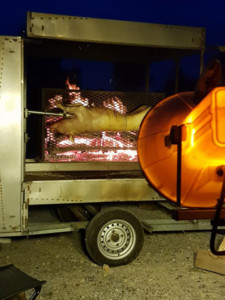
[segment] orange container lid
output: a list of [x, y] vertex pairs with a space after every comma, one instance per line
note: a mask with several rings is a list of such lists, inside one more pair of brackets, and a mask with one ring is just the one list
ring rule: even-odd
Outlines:
[[145, 117], [140, 128], [138, 140], [138, 151], [139, 161], [146, 178], [153, 187], [167, 199], [176, 202], [177, 200], [176, 192], [177, 186], [177, 145], [168, 145], [168, 138], [172, 126], [177, 125], [177, 126], [184, 125], [187, 132], [186, 140], [182, 142], [181, 205], [187, 207], [214, 207], [220, 194], [222, 177], [218, 175], [217, 171], [225, 162], [225, 117], [224, 119], [225, 111], [225, 88], [215, 88], [211, 93], [209, 93], [195, 108], [192, 102], [192, 93], [181, 93], [165, 99], [152, 108]]

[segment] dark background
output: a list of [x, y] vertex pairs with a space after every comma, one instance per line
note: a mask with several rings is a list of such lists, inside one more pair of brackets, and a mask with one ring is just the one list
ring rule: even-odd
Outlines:
[[[77, 16], [144, 22], [189, 26], [202, 27], [206, 28], [206, 42], [207, 48], [217, 45], [225, 45], [225, 5], [223, 0], [210, 1], [196, 0], [142, 0], [138, 1], [118, 0], [110, 0], [106, 1], [100, 0], [93, 1], [89, 0], [85, 0], [79, 1], [75, 0], [53, 1], [16, 1], [1, 1], [0, 10], [0, 35], [23, 35], [26, 31], [26, 13], [28, 11]], [[136, 90], [141, 91], [144, 89], [143, 78], [143, 69], [141, 66], [129, 65], [116, 66], [106, 62], [100, 64], [92, 61], [86, 62], [62, 60], [55, 62], [49, 58], [46, 61], [38, 62], [37, 66], [30, 64], [32, 68], [32, 72], [38, 72], [38, 66], [43, 63], [52, 74], [60, 73], [60, 78], [42, 73], [42, 83], [43, 87], [63, 87], [65, 74], [69, 72], [75, 72], [81, 89], [127, 90]], [[166, 91], [168, 94], [173, 92], [174, 85], [175, 65], [170, 62], [163, 63], [151, 66], [150, 91], [157, 92]], [[180, 79], [180, 90], [189, 90], [194, 88], [196, 80], [199, 75], [199, 59], [194, 57], [191, 61], [188, 59], [184, 61], [181, 70]], [[206, 63], [215, 54], [210, 52], [205, 58]], [[118, 80], [118, 74], [123, 79]]]
[[208, 45], [217, 44], [225, 44], [224, 40], [225, 34], [225, 5], [223, 0], [217, 0], [213, 1], [205, 0], [153, 0], [155, 1], [147, 0], [132, 1], [124, 0], [98, 0], [94, 1], [90, 0], [84, 0], [80, 1], [74, 0], [54, 1], [50, 0], [28, 1], [6, 1], [2, 0], [0, 10], [0, 35], [20, 35], [21, 31], [25, 30], [26, 22], [26, 12], [28, 11], [77, 16], [100, 18], [135, 21], [189, 26], [205, 27], [207, 32], [206, 36]]

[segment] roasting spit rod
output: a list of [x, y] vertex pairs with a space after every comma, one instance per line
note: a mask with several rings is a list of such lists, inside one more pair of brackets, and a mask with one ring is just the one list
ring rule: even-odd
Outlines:
[[47, 112], [39, 111], [27, 110], [26, 108], [25, 113], [25, 117], [27, 117], [31, 114], [43, 115], [47, 115], [56, 116], [67, 117], [65, 118], [72, 116], [71, 114], [65, 113], [59, 113]]

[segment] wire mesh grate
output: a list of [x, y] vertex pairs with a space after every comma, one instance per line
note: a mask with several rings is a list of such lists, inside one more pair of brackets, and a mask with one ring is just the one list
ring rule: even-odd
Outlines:
[[[138, 160], [137, 155], [137, 143], [138, 131], [100, 131], [75, 135], [72, 138], [66, 135], [51, 131], [50, 126], [64, 117], [56, 116], [45, 116], [43, 119], [43, 135], [42, 140], [43, 160], [47, 162], [104, 161], [128, 161], [135, 162]], [[101, 91], [75, 90], [43, 89], [42, 96], [44, 111], [57, 113], [63, 111], [58, 108], [59, 104], [66, 105], [82, 105], [89, 108], [100, 107], [107, 109], [113, 110], [119, 114], [127, 115], [141, 106], [151, 107], [164, 98], [164, 93], [145, 93]], [[91, 120], [85, 120], [86, 123]]]

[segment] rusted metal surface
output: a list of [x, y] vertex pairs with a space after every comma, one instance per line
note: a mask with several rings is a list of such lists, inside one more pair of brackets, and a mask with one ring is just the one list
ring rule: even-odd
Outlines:
[[[173, 210], [172, 211], [172, 217], [176, 220], [192, 220], [205, 219], [212, 220], [214, 217], [215, 213], [215, 209], [175, 209]], [[222, 209], [220, 217], [223, 219], [225, 219], [225, 208], [223, 209]]]
[[97, 203], [114, 202], [137, 201], [149, 201], [162, 199], [162, 197], [151, 188], [148, 185], [144, 178], [121, 178], [119, 179], [114, 178], [110, 179], [88, 179], [72, 180], [34, 181], [26, 183], [25, 194], [25, 198], [29, 200], [29, 205], [59, 204], [82, 203]]

